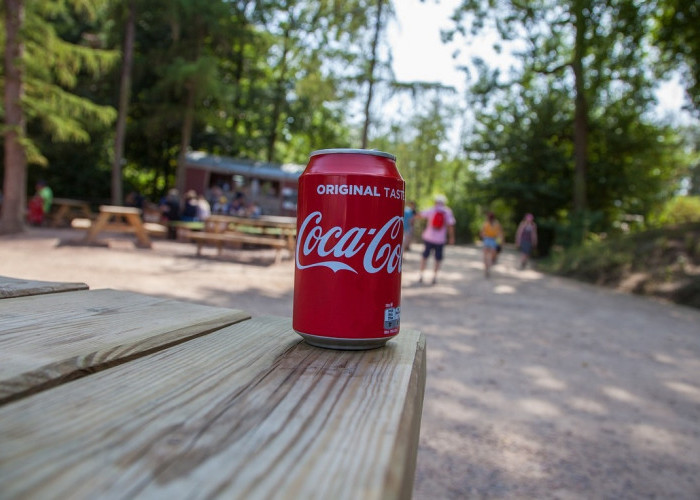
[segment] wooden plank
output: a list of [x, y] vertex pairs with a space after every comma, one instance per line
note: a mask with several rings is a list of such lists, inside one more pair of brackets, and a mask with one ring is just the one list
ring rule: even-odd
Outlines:
[[104, 212], [108, 213], [112, 215], [141, 215], [142, 210], [135, 207], [116, 206], [110, 205], [101, 205], [99, 208], [100, 212]]
[[32, 280], [19, 279], [4, 276], [0, 276], [0, 299], [61, 292], [81, 290], [85, 290], [89, 288], [85, 283], [71, 282], [55, 282]]
[[167, 226], [157, 223], [148, 222], [144, 222], [143, 225], [144, 228], [148, 234], [160, 236], [166, 236], [168, 231]]
[[199, 240], [214, 243], [218, 241], [229, 242], [237, 242], [267, 246], [278, 248], [287, 248], [288, 244], [286, 240], [275, 237], [265, 236], [255, 236], [243, 233], [227, 232], [221, 233], [192, 232], [187, 234], [187, 237], [193, 240]]
[[201, 256], [203, 244], [211, 244], [216, 246], [218, 255], [221, 255], [224, 243], [243, 244], [243, 243], [268, 247], [276, 249], [275, 260], [277, 264], [281, 262], [281, 250], [285, 248], [289, 251], [291, 257], [294, 253], [293, 239], [288, 238], [282, 239], [277, 236], [265, 235], [261, 234], [255, 235], [231, 231], [218, 232], [206, 231], [193, 231], [185, 230], [182, 237], [197, 244], [196, 256]]
[[53, 198], [52, 205], [68, 206], [73, 208], [84, 209], [89, 209], [89, 204], [87, 201], [81, 200], [62, 198]]
[[[102, 228], [102, 232], [111, 232], [134, 233], [135, 229], [132, 225], [124, 223], [106, 223]], [[161, 224], [156, 223], [144, 222], [143, 225], [144, 229], [150, 234], [163, 236], [167, 234], [167, 227]], [[92, 225], [92, 221], [90, 219], [82, 218], [76, 218], [72, 220], [70, 225], [75, 229], [89, 230]]]
[[250, 228], [273, 229], [296, 232], [296, 217], [268, 216], [262, 216], [258, 218], [248, 218], [236, 216], [220, 215], [211, 215], [206, 219], [205, 223], [227, 225], [233, 229], [244, 228]]
[[368, 351], [333, 351], [308, 346], [291, 329], [291, 320], [278, 318], [255, 318], [0, 408], [0, 480], [5, 498], [118, 498], [342, 499], [380, 499], [407, 498], [411, 495], [425, 380], [425, 339], [418, 331], [404, 330], [384, 348]]
[[71, 220], [71, 227], [75, 229], [87, 230], [88, 229], [92, 226], [92, 220], [88, 218], [75, 218]]
[[241, 311], [201, 305], [147, 296], [139, 294], [105, 289], [17, 298], [0, 302], [0, 405], [7, 402], [124, 361], [246, 319], [251, 316]]

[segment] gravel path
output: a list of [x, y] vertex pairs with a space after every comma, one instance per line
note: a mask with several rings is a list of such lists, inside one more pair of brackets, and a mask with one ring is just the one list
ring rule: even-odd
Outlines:
[[[474, 247], [449, 247], [437, 286], [417, 286], [418, 245], [405, 257], [402, 325], [424, 331], [428, 344], [428, 373], [414, 495], [415, 499], [490, 498], [599, 498], [622, 499], [659, 498], [700, 499], [700, 311], [652, 301], [516, 268], [516, 257], [506, 251], [488, 281], [483, 276], [479, 250]], [[194, 245], [156, 240], [153, 250], [135, 249], [128, 240], [116, 239], [108, 247], [84, 247], [74, 243], [82, 234], [71, 230], [32, 229], [24, 235], [0, 238], [0, 274], [19, 278], [86, 282], [92, 289], [112, 288], [246, 310], [255, 315], [292, 315], [293, 263], [288, 259], [275, 266], [272, 252], [226, 251], [225, 260], [194, 257]]]

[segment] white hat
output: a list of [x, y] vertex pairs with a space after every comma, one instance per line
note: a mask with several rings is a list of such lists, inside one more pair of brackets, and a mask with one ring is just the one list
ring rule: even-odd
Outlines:
[[436, 203], [440, 203], [445, 204], [447, 201], [446, 195], [438, 194], [434, 196], [434, 200]]

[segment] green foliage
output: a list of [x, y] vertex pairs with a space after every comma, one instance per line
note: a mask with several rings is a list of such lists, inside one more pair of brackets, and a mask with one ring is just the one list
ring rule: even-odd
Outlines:
[[697, 2], [682, 0], [656, 0], [655, 17], [656, 24], [654, 34], [656, 43], [662, 51], [664, 58], [664, 65], [657, 68], [661, 71], [678, 68], [683, 76], [690, 101], [690, 107], [696, 114], [700, 114], [700, 29], [700, 7]]
[[682, 224], [696, 222], [700, 222], [700, 196], [677, 196], [666, 202], [660, 212], [651, 216], [649, 222], [650, 226], [662, 226]]
[[52, 188], [56, 197], [83, 199], [90, 202], [96, 210], [99, 204], [110, 203], [110, 148], [111, 128], [105, 126], [99, 129], [92, 127], [90, 141], [79, 145], [69, 142], [54, 142], [49, 135], [36, 131], [37, 143], [44, 153], [47, 159], [47, 165], [43, 167], [36, 165], [30, 165], [28, 171], [28, 185], [31, 193], [38, 178], [44, 178]]
[[[652, 120], [654, 55], [648, 30], [657, 5], [672, 5], [671, 1], [594, 0], [542, 2], [465, 0], [456, 14], [455, 36], [490, 24], [507, 40], [519, 40], [521, 67], [505, 76], [480, 61], [467, 102], [457, 102], [452, 89], [430, 82], [396, 82], [380, 52], [373, 74], [369, 54], [378, 0], [195, 1], [135, 0], [137, 14], [134, 67], [125, 146], [125, 190], [137, 189], [154, 201], [175, 182], [176, 159], [182, 147], [188, 119], [192, 125], [191, 148], [229, 156], [305, 164], [309, 151], [327, 147], [358, 147], [361, 131], [358, 102], [366, 102], [368, 78], [374, 79], [375, 101], [396, 99], [398, 112], [381, 116], [372, 109], [370, 147], [396, 153], [400, 170], [407, 183], [407, 198], [429, 207], [434, 193], [446, 193], [457, 218], [458, 241], [472, 242], [487, 210], [495, 211], [510, 241], [524, 212], [535, 213], [543, 254], [554, 244], [568, 246], [592, 234], [615, 234], [637, 219], [649, 220], [678, 189], [680, 181], [691, 192], [698, 187], [697, 134], [692, 130], [675, 130]], [[118, 90], [118, 52], [124, 28], [123, 4], [82, 0], [41, 1], [33, 2], [28, 17], [27, 38], [33, 57], [27, 57], [29, 134], [28, 152], [44, 153], [45, 168], [30, 168], [30, 178], [46, 177], [62, 196], [108, 198], [108, 173], [113, 145], [111, 126]], [[587, 121], [586, 211], [574, 209], [577, 76], [574, 62], [581, 62]], [[458, 153], [447, 153], [450, 128], [460, 114], [465, 124]], [[654, 34], [660, 41], [664, 22], [657, 22]], [[78, 145], [56, 145], [58, 141], [84, 141]]]
[[[488, 204], [503, 203], [510, 225], [517, 223], [525, 212], [533, 212], [540, 223], [541, 233], [540, 250], [546, 254], [551, 243], [570, 245], [583, 240], [588, 232], [614, 232], [629, 217], [646, 217], [678, 189], [684, 159], [680, 153], [680, 139], [676, 131], [649, 119], [655, 82], [650, 69], [655, 62], [653, 51], [647, 50], [649, 41], [648, 22], [653, 10], [649, 5], [627, 0], [608, 2], [597, 0], [522, 3], [514, 1], [493, 2], [477, 0], [463, 1], [455, 16], [458, 24], [450, 36], [477, 32], [487, 25], [495, 26], [504, 40], [524, 41], [517, 55], [522, 65], [505, 77], [481, 61], [475, 63], [479, 78], [472, 84], [470, 107], [475, 116], [474, 134], [465, 149], [472, 163], [485, 166], [485, 177], [490, 180], [485, 189]], [[583, 187], [587, 205], [582, 210], [576, 193]]]
[[352, 146], [342, 84], [335, 74], [347, 65], [333, 63], [348, 56], [351, 47], [357, 51], [357, 45], [347, 42], [367, 26], [359, 21], [365, 11], [363, 2], [311, 2], [290, 0], [285, 2], [259, 2], [254, 10], [248, 2], [209, 1], [203, 9], [201, 2], [180, 2], [173, 6], [166, 2], [149, 3], [139, 10], [133, 85], [125, 155], [128, 160], [151, 173], [147, 178], [164, 179], [166, 184], [174, 184], [174, 168], [168, 155], [179, 150], [181, 141], [181, 125], [185, 117], [188, 89], [195, 89], [191, 148], [234, 157], [281, 162], [305, 163], [310, 151], [324, 147]]
[[[84, 38], [77, 43], [66, 40], [59, 29], [65, 24], [64, 19], [71, 16], [92, 18], [99, 9], [100, 3], [87, 1], [65, 2], [27, 2], [25, 24], [22, 31], [25, 43], [24, 77], [25, 93], [23, 105], [29, 127], [36, 121], [55, 141], [62, 142], [72, 141], [86, 142], [90, 139], [90, 128], [112, 123], [117, 114], [111, 106], [97, 103], [74, 92], [81, 78], [101, 78], [117, 62], [118, 52], [88, 46]], [[33, 158], [42, 163], [41, 156]]]
[[605, 114], [593, 122], [590, 138], [589, 200], [591, 208], [603, 216], [591, 230], [596, 231], [609, 230], [628, 215], [638, 215], [645, 218], [678, 189], [680, 179], [679, 172], [679, 140], [674, 131], [668, 127], [654, 124], [644, 120], [642, 116], [630, 116], [622, 110], [611, 107]]

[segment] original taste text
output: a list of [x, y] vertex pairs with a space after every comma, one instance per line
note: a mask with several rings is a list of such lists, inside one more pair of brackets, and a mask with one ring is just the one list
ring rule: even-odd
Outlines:
[[404, 190], [394, 189], [387, 187], [380, 188], [376, 186], [347, 184], [319, 184], [316, 189], [317, 194], [322, 195], [364, 196], [379, 197], [383, 197], [394, 199], [404, 200]]

